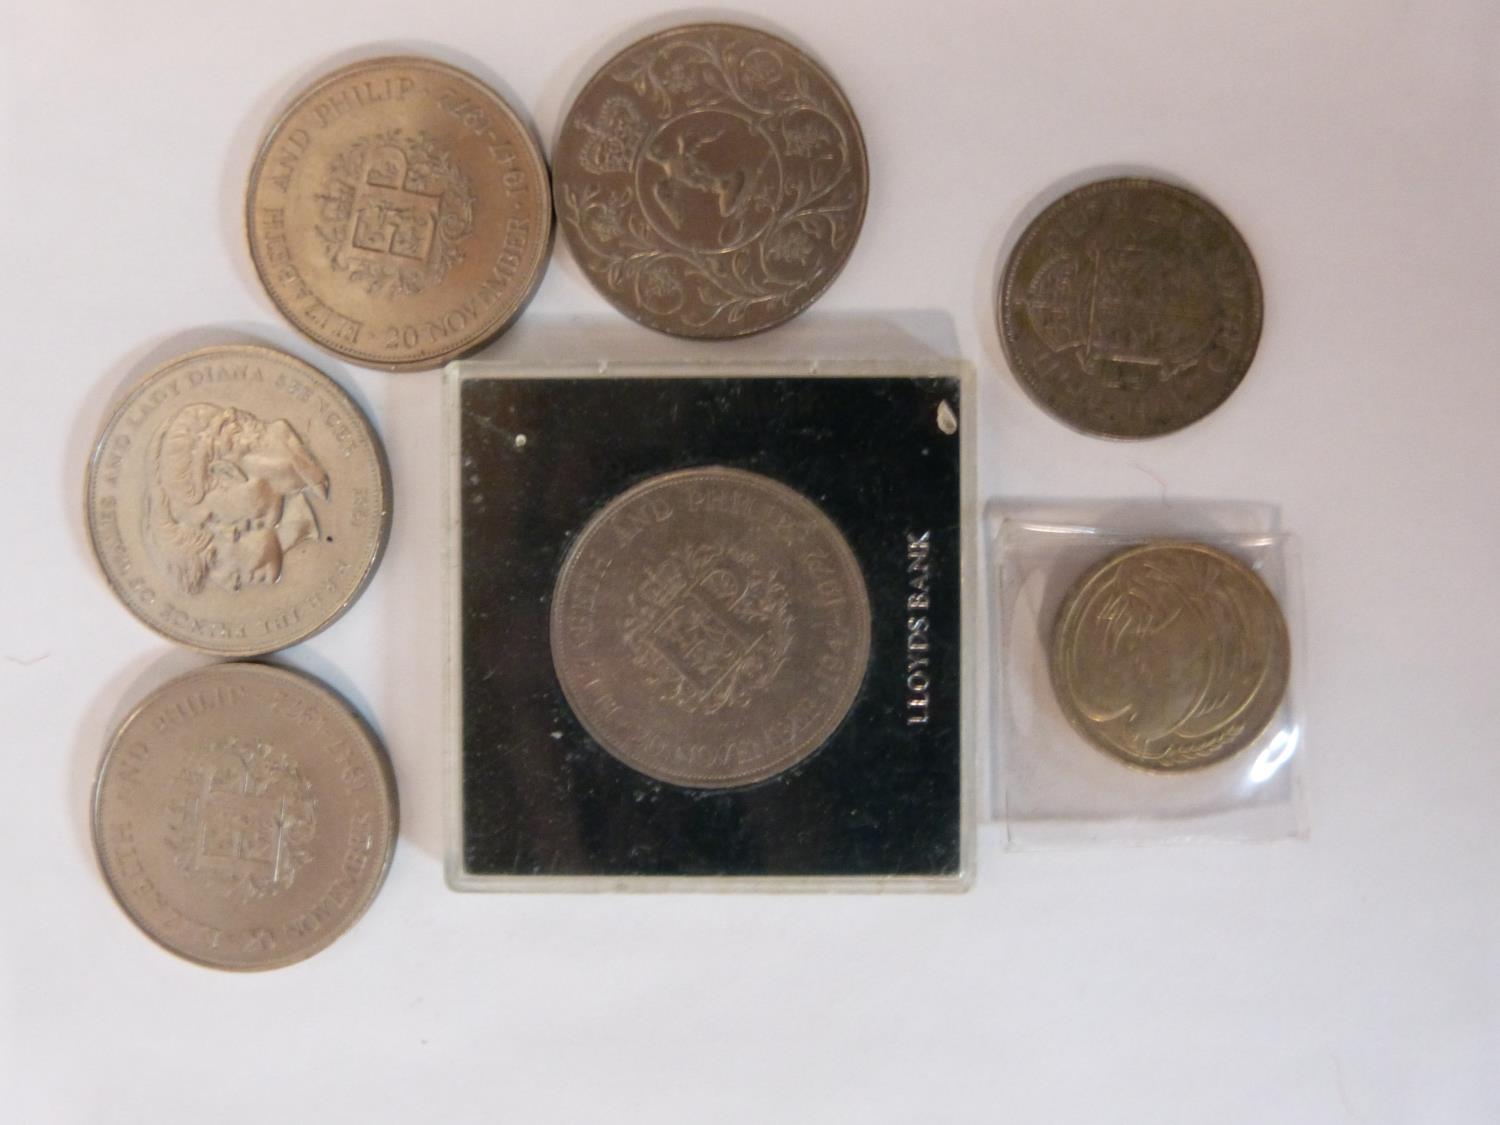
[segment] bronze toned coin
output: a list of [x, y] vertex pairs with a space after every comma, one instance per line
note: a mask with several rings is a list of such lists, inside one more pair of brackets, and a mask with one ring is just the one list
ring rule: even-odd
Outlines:
[[305, 676], [265, 665], [227, 663], [204, 668], [174, 680], [145, 699], [118, 730], [100, 762], [91, 819], [95, 847], [105, 879], [126, 913], [148, 936], [175, 954], [210, 967], [235, 971], [279, 968], [317, 953], [352, 926], [373, 900], [386, 876], [397, 832], [397, 798], [388, 759], [368, 727], [331, 691]]
[[1117, 438], [1145, 438], [1169, 433], [1195, 422], [1222, 404], [1240, 383], [1255, 354], [1262, 322], [1261, 287], [1251, 252], [1228, 219], [1201, 197], [1177, 187], [1145, 179], [1123, 178], [1097, 182], [1072, 191], [1046, 208], [1028, 227], [1006, 263], [999, 301], [1000, 336], [1011, 368], [1034, 399], [1063, 422], [1086, 433]]
[[1218, 763], [1254, 742], [1278, 713], [1288, 683], [1290, 655], [1286, 623], [1274, 595], [1251, 569], [1230, 555], [1201, 543], [1168, 541], [1135, 546], [1111, 556], [1085, 573], [1066, 596], [1052, 632], [1051, 675], [1055, 694], [1070, 723], [1091, 743], [1135, 766], [1174, 772]]
[[317, 344], [354, 362], [394, 370], [431, 369], [492, 339], [518, 315], [542, 277], [550, 247], [552, 203], [542, 151], [528, 127], [502, 98], [468, 73], [429, 59], [397, 56], [361, 62], [336, 70], [302, 93], [271, 128], [250, 171], [246, 218], [251, 258], [269, 295], [287, 320]]
[[851, 107], [828, 72], [789, 43], [759, 30], [724, 24], [693, 24], [673, 28], [640, 40], [611, 59], [588, 82], [566, 115], [554, 152], [554, 186], [559, 220], [572, 252], [596, 287], [618, 310], [654, 329], [681, 336], [720, 338], [749, 334], [783, 323], [817, 299], [842, 269], [860, 232], [866, 206], [868, 171], [862, 134]]
[[565, 695], [580, 722], [605, 750], [649, 777], [683, 786], [720, 789], [768, 779], [805, 759], [827, 741], [855, 701], [869, 662], [871, 611], [860, 567], [840, 531], [811, 501], [784, 485], [756, 473], [706, 466], [647, 479], [609, 502], [582, 529], [567, 554], [555, 586], [550, 616], [553, 662]]
[[93, 550], [113, 591], [140, 620], [169, 639], [218, 656], [261, 655], [303, 641], [336, 620], [368, 584], [383, 552], [391, 519], [389, 475], [381, 443], [360, 409], [331, 379], [291, 356], [261, 346], [208, 347], [173, 360], [142, 379], [116, 407], [97, 439], [86, 480], [86, 522]]

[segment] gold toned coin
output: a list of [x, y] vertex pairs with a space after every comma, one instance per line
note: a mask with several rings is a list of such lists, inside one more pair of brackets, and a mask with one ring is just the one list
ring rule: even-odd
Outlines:
[[391, 514], [389, 475], [381, 443], [360, 409], [331, 379], [291, 356], [263, 347], [236, 345], [206, 348], [177, 358], [143, 378], [114, 410], [97, 440], [86, 481], [86, 522], [93, 550], [115, 594], [141, 621], [173, 641], [224, 657], [259, 655], [299, 642], [322, 630], [344, 612], [372, 578], [386, 542]]
[[1168, 541], [1135, 546], [1109, 557], [1084, 574], [1065, 597], [1052, 632], [1051, 677], [1058, 702], [1070, 723], [1091, 743], [1133, 765], [1166, 772], [1206, 766], [1229, 757], [1257, 740], [1280, 708], [1289, 678], [1290, 652], [1286, 622], [1274, 595], [1251, 569], [1224, 552], [1200, 543]]
[[235, 970], [273, 969], [301, 960], [329, 945], [362, 915], [384, 882], [397, 834], [397, 799], [389, 761], [368, 727], [333, 692], [303, 675], [265, 665], [228, 663], [207, 667], [174, 680], [146, 698], [117, 731], [99, 766], [91, 821], [95, 847], [106, 880], [125, 911], [147, 935], [174, 953], [207, 966]]
[[270, 129], [250, 173], [246, 218], [251, 257], [269, 296], [292, 324], [319, 345], [354, 362], [395, 370], [431, 369], [488, 341], [517, 316], [542, 278], [550, 246], [552, 211], [547, 173], [541, 150], [528, 127], [502, 98], [469, 74], [430, 59], [402, 57], [360, 62], [333, 72], [304, 92]]
[[824, 513], [798, 492], [758, 474], [718, 466], [673, 472], [644, 481], [610, 501], [584, 526], [570, 549], [556, 582], [551, 611], [551, 653], [564, 694], [584, 728], [612, 755], [653, 778], [689, 787], [725, 788], [767, 779], [809, 757], [832, 735], [854, 703], [864, 678], [870, 650], [871, 614], [862, 572], [843, 535]]
[[786, 41], [756, 29], [724, 24], [689, 24], [653, 34], [629, 46], [598, 69], [568, 110], [553, 156], [559, 222], [574, 255], [601, 294], [625, 314], [654, 329], [685, 337], [722, 338], [762, 331], [795, 316], [820, 296], [844, 267], [860, 231], [866, 207], [868, 172], [863, 138], [852, 108], [827, 70]]

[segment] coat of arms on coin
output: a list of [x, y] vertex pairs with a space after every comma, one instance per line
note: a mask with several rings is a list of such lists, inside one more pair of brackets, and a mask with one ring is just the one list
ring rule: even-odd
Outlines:
[[100, 764], [93, 807], [93, 839], [104, 875], [126, 913], [153, 939], [178, 955], [211, 967], [238, 970], [272, 969], [306, 958], [332, 942], [363, 914], [384, 881], [397, 834], [397, 799], [386, 754], [364, 723], [331, 691], [302, 675], [262, 664], [218, 664], [181, 676], [147, 697], [117, 731]]
[[1056, 697], [1067, 719], [1089, 742], [1133, 765], [1165, 772], [1212, 765], [1253, 744], [1279, 711], [1288, 684], [1290, 655], [1286, 622], [1274, 595], [1256, 573], [1231, 555], [1202, 543], [1165, 541], [1128, 548], [1105, 559], [1083, 575], [1065, 597], [1051, 635], [1051, 677]]
[[671, 472], [642, 482], [608, 502], [577, 535], [559, 572], [551, 608], [551, 654], [564, 693], [580, 722], [605, 750], [650, 777], [684, 786], [721, 789], [766, 780], [810, 756], [832, 735], [857, 698], [869, 659], [871, 614], [862, 572], [844, 537], [823, 512], [793, 489], [759, 474], [717, 466]]
[[862, 135], [851, 108], [832, 78], [809, 57], [778, 37], [744, 27], [704, 23], [677, 27], [639, 41], [612, 58], [587, 83], [567, 114], [554, 154], [554, 179], [559, 221], [573, 253], [599, 291], [621, 311], [654, 329], [688, 337], [732, 337], [766, 329], [793, 317], [818, 297], [840, 272], [858, 236], [865, 209], [868, 173]]
[[1187, 190], [1146, 179], [1103, 180], [1074, 190], [1052, 203], [1028, 226], [1005, 266], [999, 302], [1000, 335], [1010, 366], [1032, 397], [1062, 421], [1089, 434], [1142, 439], [1179, 430], [1213, 411], [1235, 390], [1249, 367], [1259, 339], [1262, 311], [1259, 277], [1249, 249], [1227, 218], [1206, 201]]
[[397, 370], [432, 368], [479, 346], [504, 329], [520, 311], [540, 281], [550, 247], [551, 204], [545, 163], [529, 128], [504, 100], [473, 76], [428, 58], [386, 58], [357, 63], [329, 74], [301, 94], [267, 134], [251, 172], [246, 217], [252, 261], [269, 295], [288, 320], [317, 344], [357, 363]]

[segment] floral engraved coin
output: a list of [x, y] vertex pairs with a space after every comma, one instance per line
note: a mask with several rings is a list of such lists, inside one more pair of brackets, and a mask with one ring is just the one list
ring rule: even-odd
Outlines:
[[846, 262], [863, 221], [868, 177], [863, 139], [852, 110], [831, 77], [806, 55], [773, 35], [737, 26], [707, 24], [676, 27], [639, 41], [608, 61], [578, 95], [564, 122], [555, 152], [554, 175], [559, 218], [570, 247], [602, 294], [624, 313], [658, 330], [691, 337], [733, 337], [773, 327], [801, 311], [825, 290]]
[[1183, 189], [1145, 179], [1113, 179], [1084, 186], [1055, 201], [1030, 224], [1008, 260], [1002, 283], [999, 312], [1002, 342], [1012, 369], [1033, 398], [1063, 421], [1090, 434], [1127, 438], [1152, 437], [1179, 429], [1209, 414], [1233, 392], [1249, 367], [1259, 339], [1262, 312], [1259, 277], [1251, 253], [1228, 219], [1203, 199]]
[[174, 360], [143, 378], [116, 408], [102, 430], [87, 472], [87, 527], [98, 561], [115, 593], [138, 618], [170, 639], [219, 655], [244, 656], [264, 653], [304, 640], [335, 620], [363, 590], [378, 563], [389, 529], [390, 489], [383, 449], [363, 413], [332, 380], [290, 356], [262, 347], [236, 345], [202, 349]]
[[266, 135], [251, 171], [246, 208], [247, 233], [253, 263], [271, 299], [292, 324], [317, 344], [352, 361], [395, 370], [426, 370], [474, 349], [501, 332], [520, 312], [540, 281], [550, 248], [552, 214], [550, 187], [540, 148], [525, 123], [500, 96], [469, 74], [431, 59], [399, 56], [356, 63], [326, 75], [298, 96]]
[[107, 882], [127, 914], [155, 941], [190, 960], [221, 969], [270, 969], [301, 960], [328, 945], [360, 918], [382, 885], [398, 829], [396, 795], [387, 756], [364, 723], [330, 690], [302, 675], [264, 665], [227, 663], [204, 668], [172, 681], [147, 697], [117, 730], [101, 761], [95, 788], [92, 824], [95, 847]]
[[1275, 597], [1256, 574], [1233, 556], [1199, 543], [1167, 541], [1133, 547], [1111, 556], [1087, 572], [1066, 595], [1052, 633], [1051, 675], [1056, 697], [1069, 722], [1090, 742], [1133, 765], [1167, 772], [1214, 764], [1255, 743], [1279, 710], [1288, 684], [1290, 656], [1286, 622]]
[[854, 703], [864, 677], [870, 647], [870, 610], [862, 573], [843, 535], [815, 505], [791, 489], [759, 474], [712, 466], [675, 472], [645, 480], [604, 505], [575, 538], [557, 578], [550, 614], [553, 662], [566, 698], [583, 726], [611, 754], [650, 777], [686, 786], [721, 789], [767, 779], [803, 760], [825, 743]]

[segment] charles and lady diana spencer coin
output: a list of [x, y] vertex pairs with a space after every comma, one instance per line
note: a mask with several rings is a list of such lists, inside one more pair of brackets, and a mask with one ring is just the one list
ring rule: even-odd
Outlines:
[[168, 362], [142, 379], [114, 409], [97, 440], [86, 478], [86, 525], [94, 553], [114, 593], [142, 622], [169, 639], [214, 655], [242, 657], [267, 653], [307, 639], [340, 617], [370, 581], [383, 551], [392, 518], [389, 473], [380, 440], [359, 407], [330, 378], [289, 355], [260, 346], [230, 345], [201, 349]]

